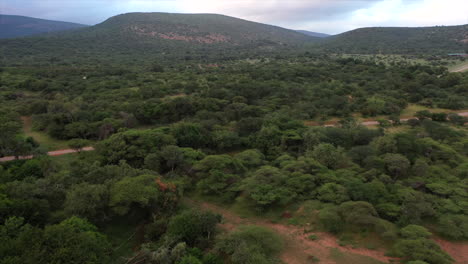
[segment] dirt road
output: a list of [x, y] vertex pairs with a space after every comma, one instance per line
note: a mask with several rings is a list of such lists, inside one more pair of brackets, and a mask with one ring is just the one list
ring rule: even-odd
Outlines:
[[459, 68], [457, 68], [451, 71], [452, 72], [461, 72], [468, 71], [468, 64], [466, 65], [465, 65]]
[[[59, 156], [67, 154], [76, 153], [79, 151], [72, 149], [62, 149], [64, 150], [60, 150], [52, 151], [48, 152], [47, 155], [52, 156]], [[14, 160], [17, 158], [14, 156], [6, 156], [8, 157], [4, 157], [0, 158], [0, 162], [5, 162]], [[22, 156], [18, 157], [19, 160], [30, 159], [31, 159], [34, 157], [31, 155], [27, 156]], [[92, 147], [86, 147], [80, 150], [81, 151], [92, 151], [95, 149]]]
[[[78, 151], [71, 149], [64, 149], [62, 150], [51, 151], [47, 153], [50, 156], [58, 156], [72, 153], [76, 153]], [[323, 124], [319, 124], [315, 122], [305, 122], [306, 127], [307, 126], [319, 126], [321, 125], [325, 127], [332, 127], [337, 125], [337, 122], [331, 122]], [[369, 120], [361, 123], [362, 125], [367, 126], [374, 126], [379, 124], [379, 122], [374, 120]], [[2, 157], [0, 158], [0, 162], [5, 162], [15, 160], [15, 156], [8, 156], [6, 157]], [[32, 156], [20, 156], [22, 157], [17, 158], [21, 160], [26, 159], [31, 159], [34, 157]], [[92, 147], [86, 147], [81, 150], [84, 151], [92, 151], [95, 149]], [[411, 117], [409, 118], [405, 118], [399, 120], [403, 122], [416, 118], [417, 117]], [[463, 116], [467, 116], [468, 118], [468, 112], [461, 112], [456, 114]]]
[[[369, 120], [361, 122], [361, 125], [366, 126], [372, 126], [379, 125], [379, 122], [376, 120]], [[329, 122], [324, 124], [321, 126], [328, 127], [333, 127], [337, 125], [339, 123], [337, 122]], [[316, 122], [305, 122], [306, 126], [319, 126], [322, 125]], [[401, 122], [405, 122], [411, 119], [418, 119], [415, 117], [408, 117], [400, 119]], [[458, 115], [468, 117], [468, 112], [459, 112]]]

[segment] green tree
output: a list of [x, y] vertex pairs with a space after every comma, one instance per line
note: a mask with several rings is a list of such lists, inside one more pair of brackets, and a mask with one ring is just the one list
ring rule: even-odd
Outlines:
[[64, 206], [64, 211], [69, 215], [74, 215], [92, 220], [99, 220], [101, 221], [106, 219], [106, 211], [109, 201], [109, 191], [105, 185], [94, 185], [86, 183], [75, 185], [67, 192], [65, 201]]
[[231, 263], [236, 264], [270, 264], [277, 263], [279, 254], [283, 247], [283, 240], [276, 234], [267, 228], [254, 226], [245, 226], [238, 229], [221, 238], [216, 245], [217, 250], [226, 254], [229, 256]]
[[68, 142], [68, 146], [74, 150], [79, 153], [81, 152], [83, 148], [89, 145], [89, 141], [88, 140], [80, 139], [73, 139]]
[[318, 188], [317, 191], [317, 197], [320, 201], [327, 202], [331, 202], [337, 204], [339, 204], [350, 199], [347, 193], [347, 192], [346, 188], [339, 184], [333, 183], [326, 183]]
[[153, 175], [140, 175], [142, 176], [124, 178], [113, 185], [110, 190], [110, 199], [109, 204], [114, 212], [119, 215], [126, 215], [131, 210], [136, 208], [145, 209], [156, 210], [157, 200], [159, 197], [159, 190], [155, 182], [157, 177]]
[[242, 187], [250, 198], [259, 206], [263, 208], [279, 204], [284, 205], [293, 200], [296, 195], [287, 185], [288, 175], [277, 168], [269, 166], [263, 166], [256, 171], [249, 177], [244, 180]]
[[208, 247], [216, 235], [216, 226], [221, 220], [221, 216], [207, 211], [208, 212], [189, 210], [191, 211], [186, 211], [171, 218], [167, 231], [167, 235], [177, 241], [181, 241], [186, 242], [188, 246], [204, 248]]
[[311, 154], [314, 159], [315, 159], [323, 165], [331, 169], [335, 169], [342, 168], [346, 167], [348, 163], [348, 159], [344, 153], [344, 149], [339, 147], [337, 148], [330, 144], [326, 143], [321, 143], [314, 148]]
[[410, 167], [410, 163], [408, 159], [404, 156], [400, 154], [399, 154], [388, 153], [383, 156], [383, 160], [385, 164], [385, 166], [388, 172], [396, 179], [400, 178], [406, 175]]

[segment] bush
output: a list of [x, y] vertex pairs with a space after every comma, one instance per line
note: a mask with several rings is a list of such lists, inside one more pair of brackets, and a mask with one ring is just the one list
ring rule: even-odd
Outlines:
[[229, 255], [232, 264], [266, 264], [277, 263], [277, 256], [283, 248], [283, 241], [277, 234], [267, 228], [255, 226], [244, 226], [220, 239], [217, 244], [217, 249], [223, 253]]
[[167, 235], [178, 241], [184, 241], [190, 246], [197, 246], [201, 248], [205, 248], [215, 236], [216, 230], [216, 226], [221, 220], [221, 216], [210, 212], [187, 211], [173, 217], [170, 221], [168, 226]]

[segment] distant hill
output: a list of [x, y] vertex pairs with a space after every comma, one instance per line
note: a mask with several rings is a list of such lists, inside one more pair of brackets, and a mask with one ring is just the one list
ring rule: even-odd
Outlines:
[[330, 36], [332, 35], [321, 33], [313, 32], [305, 30], [296, 30], [297, 32], [310, 36], [314, 37], [325, 38]]
[[444, 54], [458, 52], [465, 52], [468, 48], [468, 25], [462, 25], [460, 26], [448, 26], [426, 27], [413, 28], [393, 27], [385, 27], [363, 28], [354, 30], [327, 38], [320, 45], [324, 50], [330, 52], [351, 53], [374, 54]]
[[35, 35], [43, 33], [48, 33], [52, 32], [68, 30], [86, 27], [86, 25], [57, 21], [47, 20], [34, 18], [30, 17], [10, 15], [0, 15], [0, 39], [8, 38], [12, 38]]
[[6, 40], [0, 42], [0, 49], [9, 61], [21, 61], [25, 59], [55, 58], [54, 60], [110, 59], [124, 58], [134, 60], [138, 58], [165, 58], [170, 60], [179, 59], [207, 59], [211, 57], [224, 58], [238, 57], [244, 54], [255, 54], [280, 50], [296, 50], [292, 48], [309, 42], [318, 41], [319, 38], [309, 36], [290, 30], [279, 27], [258, 23], [221, 15], [209, 14], [134, 13], [129, 13], [112, 17], [100, 24], [70, 32], [63, 32], [34, 38]]

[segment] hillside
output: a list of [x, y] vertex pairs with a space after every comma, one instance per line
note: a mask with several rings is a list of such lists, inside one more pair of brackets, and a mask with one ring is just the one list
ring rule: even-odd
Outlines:
[[349, 53], [370, 54], [434, 54], [444, 54], [456, 52], [465, 52], [468, 48], [468, 25], [462, 25], [460, 26], [448, 26], [428, 27], [412, 28], [386, 27], [363, 28], [350, 31], [328, 38], [321, 43], [322, 49], [329, 52]]
[[0, 15], [0, 39], [8, 38], [12, 38], [35, 35], [45, 33], [81, 28], [86, 27], [86, 25], [79, 24], [66, 22], [47, 20], [34, 18], [30, 17], [10, 15]]
[[304, 30], [295, 30], [298, 32], [309, 36], [322, 38], [326, 38], [331, 36], [332, 35], [321, 33], [315, 32]]
[[287, 29], [248, 21], [226, 16], [210, 14], [180, 14], [158, 13], [130, 13], [112, 17], [98, 25], [71, 32], [66, 32], [26, 39], [3, 40], [0, 44], [2, 48], [2, 53], [6, 55], [7, 60], [24, 62], [26, 60], [42, 61], [51, 57], [63, 61], [90, 59], [110, 59], [114, 60], [144, 58], [148, 57], [171, 60], [178, 59], [208, 59], [212, 57], [221, 58], [239, 57], [245, 54], [257, 54], [261, 52], [269, 52], [281, 49], [292, 50], [291, 47], [301, 45], [318, 39]]

